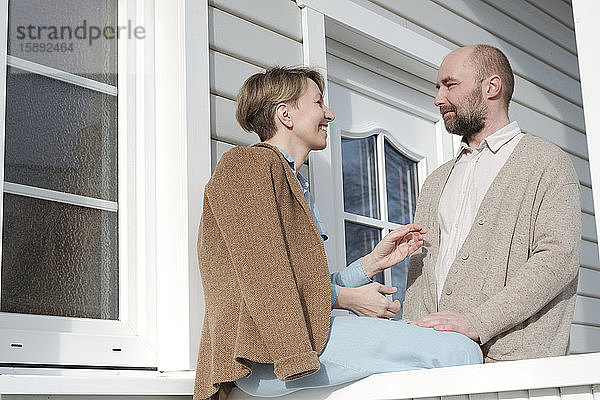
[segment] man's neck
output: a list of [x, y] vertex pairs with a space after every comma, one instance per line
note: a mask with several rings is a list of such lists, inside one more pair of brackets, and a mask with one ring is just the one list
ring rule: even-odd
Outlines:
[[486, 120], [486, 123], [483, 129], [467, 139], [469, 146], [473, 149], [478, 148], [482, 141], [504, 127], [510, 123], [508, 115], [501, 118], [490, 119]]

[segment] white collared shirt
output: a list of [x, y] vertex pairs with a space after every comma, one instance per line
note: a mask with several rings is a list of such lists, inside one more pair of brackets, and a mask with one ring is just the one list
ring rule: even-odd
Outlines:
[[457, 155], [455, 164], [440, 198], [438, 210], [438, 218], [440, 226], [440, 242], [439, 253], [435, 270], [437, 285], [437, 294], [439, 302], [444, 284], [449, 271], [470, 230], [482, 201], [491, 184], [504, 164], [512, 153], [517, 144], [524, 135], [516, 122], [512, 122], [483, 140], [476, 150], [471, 148], [463, 141]]

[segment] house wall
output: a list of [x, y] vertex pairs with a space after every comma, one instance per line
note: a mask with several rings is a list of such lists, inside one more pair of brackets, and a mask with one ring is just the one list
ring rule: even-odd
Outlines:
[[302, 45], [302, 27], [300, 10], [294, 2], [282, 0], [261, 0], [259, 8], [255, 2], [235, 0], [209, 0], [210, 73], [212, 160], [214, 166], [222, 154], [234, 145], [248, 145], [258, 142], [257, 134], [244, 132], [235, 120], [235, 98], [238, 90], [246, 79], [252, 74], [264, 70], [266, 66], [281, 65], [301, 65], [303, 60]]
[[[400, 2], [393, 0], [352, 0], [358, 4], [446, 47], [450, 50], [467, 44], [485, 43], [497, 46], [508, 55], [516, 76], [515, 94], [510, 109], [511, 119], [517, 120], [524, 131], [546, 138], [561, 147], [572, 159], [581, 183], [583, 227], [579, 289], [572, 331], [571, 353], [600, 351], [600, 269], [588, 157], [571, 2], [564, 0], [524, 0], [516, 2], [511, 0], [407, 0]], [[210, 47], [211, 127], [213, 169], [222, 153], [233, 145], [255, 143], [257, 136], [242, 131], [235, 120], [235, 95], [242, 83], [249, 75], [271, 65], [302, 65], [302, 23], [300, 10], [294, 2], [282, 0], [261, 0], [259, 8], [252, 2], [229, 0], [210, 0], [209, 19]], [[434, 86], [435, 69], [420, 78]], [[377, 48], [373, 47], [372, 56], [377, 57]], [[408, 63], [404, 69], [410, 71]]]

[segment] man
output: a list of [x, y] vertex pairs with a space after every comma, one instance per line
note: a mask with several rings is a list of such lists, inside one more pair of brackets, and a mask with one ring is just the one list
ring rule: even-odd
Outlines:
[[411, 256], [403, 318], [419, 326], [461, 333], [481, 344], [486, 362], [564, 355], [568, 349], [570, 325], [573, 315], [578, 274], [581, 224], [579, 183], [570, 159], [557, 147], [544, 140], [521, 132], [516, 122], [509, 122], [508, 109], [513, 90], [514, 78], [508, 61], [503, 53], [491, 46], [477, 45], [458, 49], [447, 56], [440, 67], [437, 79], [438, 92], [435, 101], [449, 133], [463, 136], [458, 156], [431, 173], [423, 185], [416, 208], [415, 222], [426, 228], [428, 232], [422, 251]]

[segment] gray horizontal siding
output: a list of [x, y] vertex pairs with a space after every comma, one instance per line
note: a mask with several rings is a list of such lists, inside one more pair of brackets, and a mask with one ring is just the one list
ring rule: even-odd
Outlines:
[[299, 11], [297, 6], [293, 1], [271, 0], [209, 0], [209, 5], [263, 27], [271, 31], [302, 43], [302, 24]]
[[571, 29], [574, 29], [572, 10], [570, 5], [563, 1], [547, 0], [526, 0], [526, 1], [564, 25]]
[[[516, 74], [555, 94], [568, 100], [578, 105], [582, 104], [579, 80], [559, 70], [557, 66], [549, 64], [534, 56], [529, 48], [527, 52], [495, 35], [481, 26], [475, 24], [468, 19], [429, 0], [407, 0], [400, 2], [393, 0], [371, 0], [372, 2], [381, 6], [441, 37], [459, 46], [478, 43], [487, 43], [502, 49], [508, 56]], [[524, 38], [520, 43], [526, 42]]]
[[503, 0], [483, 0], [491, 6], [500, 10], [512, 18], [533, 31], [543, 36], [547, 39], [559, 45], [573, 54], [576, 54], [576, 45], [575, 34], [572, 28], [557, 22], [555, 18], [543, 12], [540, 12], [540, 9], [525, 1]]
[[571, 327], [571, 339], [570, 354], [577, 354], [593, 352], [600, 352], [600, 327], [577, 324], [573, 324]]
[[582, 186], [581, 187], [581, 195], [582, 211], [590, 214], [594, 214], [592, 189], [590, 187]]
[[220, 96], [233, 100], [235, 100], [238, 90], [249, 76], [255, 73], [264, 71], [264, 69], [255, 65], [243, 61], [231, 56], [211, 50], [209, 52], [211, 74], [210, 79], [211, 92]]
[[600, 313], [597, 312], [600, 308], [600, 298], [593, 296], [590, 297], [586, 296], [578, 295], [576, 301], [576, 306], [574, 315], [573, 322], [574, 323], [592, 326], [600, 327]]
[[517, 120], [522, 130], [547, 139], [559, 146], [568, 153], [576, 155], [586, 160], [588, 159], [587, 141], [585, 135], [553, 119], [548, 118], [544, 115], [530, 108], [518, 103], [511, 102], [509, 113], [512, 120]]
[[598, 243], [597, 242], [597, 236], [596, 231], [595, 220], [594, 216], [584, 212], [582, 215], [582, 237], [586, 240]]
[[600, 263], [598, 255], [598, 244], [587, 240], [583, 239], [581, 243], [580, 264], [586, 267], [595, 269], [600, 270]]
[[294, 65], [301, 64], [303, 59], [302, 44], [285, 36], [281, 35], [263, 27], [213, 7], [209, 7], [209, 32], [210, 48], [262, 67], [277, 65]]
[[[528, 54], [553, 67], [576, 80], [580, 77], [576, 55], [551, 41], [503, 12], [480, 0], [433, 0], [439, 5], [468, 20], [473, 24], [483, 28], [490, 33], [517, 48], [521, 48]], [[524, 3], [521, 1], [512, 3]], [[527, 38], [526, 42], [522, 38]]]
[[211, 137], [221, 142], [236, 145], [248, 145], [258, 142], [258, 137], [253, 133], [244, 132], [239, 126], [235, 118], [235, 98], [239, 89], [245, 80], [251, 75], [273, 65], [301, 65], [303, 59], [302, 46], [301, 11], [292, 1], [270, 0], [249, 1], [233, 0], [209, 0], [209, 24], [211, 108]]
[[600, 286], [600, 271], [586, 268], [582, 267], [580, 270], [578, 292], [579, 294], [591, 297], [597, 296], [597, 290]]
[[240, 127], [235, 118], [235, 111], [236, 103], [232, 100], [215, 95], [211, 95], [211, 134], [212, 138], [231, 144], [242, 145], [250, 145], [260, 141], [256, 133], [246, 132]]

